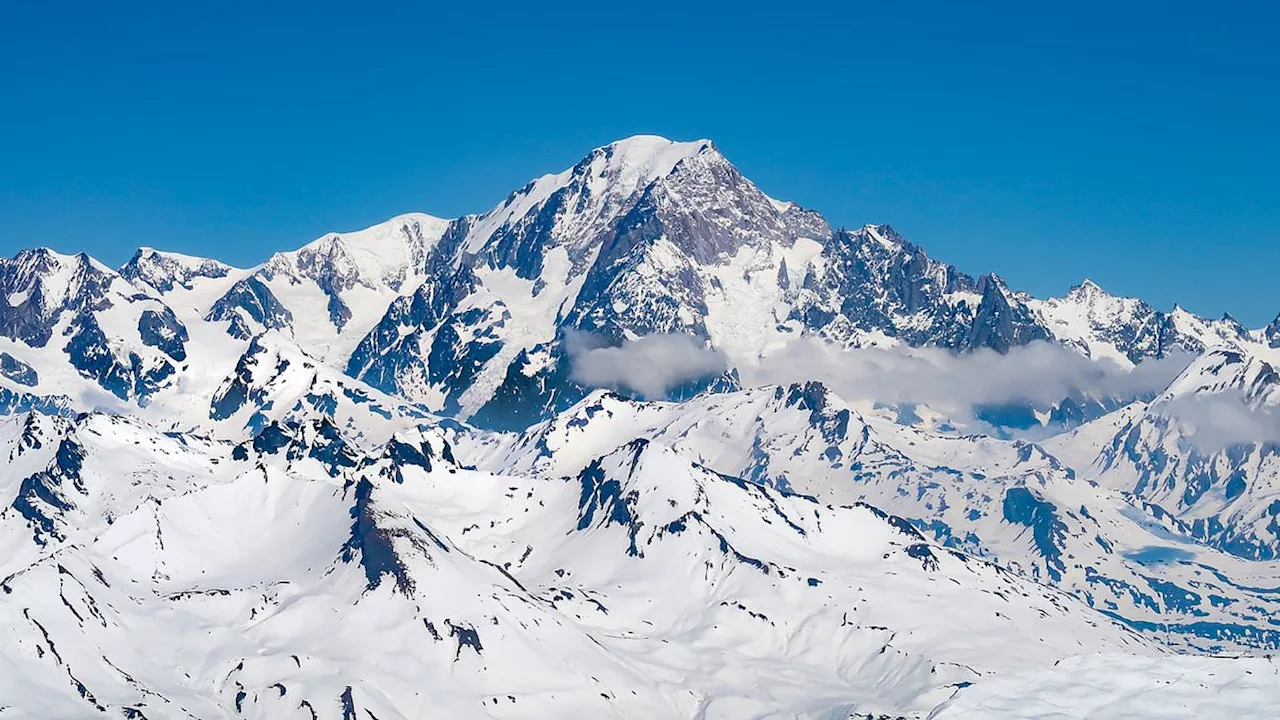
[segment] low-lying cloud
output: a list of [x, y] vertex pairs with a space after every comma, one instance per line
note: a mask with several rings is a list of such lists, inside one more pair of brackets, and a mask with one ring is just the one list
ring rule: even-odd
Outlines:
[[568, 349], [572, 365], [572, 379], [585, 386], [617, 388], [634, 392], [647, 399], [664, 398], [671, 389], [688, 382], [717, 375], [728, 368], [727, 357], [719, 350], [709, 349], [699, 339], [683, 334], [657, 334], [626, 341], [620, 346], [605, 347], [593, 346], [596, 340], [588, 335], [577, 333], [568, 338]]
[[[1153, 397], [1166, 388], [1189, 365], [1194, 355], [1182, 354], [1148, 360], [1132, 368], [1110, 359], [1091, 359], [1065, 347], [1040, 340], [1002, 354], [985, 349], [959, 354], [944, 349], [904, 347], [843, 349], [818, 339], [800, 338], [752, 363], [736, 366], [744, 387], [819, 381], [849, 401], [869, 401], [897, 407], [925, 406], [974, 431], [992, 430], [977, 418], [979, 408], [1026, 405], [1044, 408], [1073, 396], [1120, 403]], [[583, 385], [627, 390], [649, 399], [666, 397], [674, 387], [725, 372], [731, 366], [726, 355], [691, 336], [676, 334], [652, 335], [603, 348], [598, 338], [578, 332], [568, 338], [574, 380]], [[1280, 411], [1250, 407], [1241, 394], [1230, 392], [1179, 398], [1152, 409], [1178, 422], [1182, 433], [1202, 451], [1215, 451], [1236, 444], [1280, 443]], [[1052, 432], [1051, 427], [1025, 433]]]
[[[961, 420], [972, 416], [973, 408], [1017, 404], [1048, 405], [1072, 396], [1126, 400], [1152, 396], [1165, 388], [1190, 362], [1192, 355], [1182, 355], [1150, 360], [1132, 368], [1109, 359], [1091, 360], [1065, 347], [1047, 342], [1034, 342], [1003, 354], [985, 349], [959, 354], [944, 349], [903, 347], [843, 349], [818, 339], [800, 338], [752, 363], [738, 366], [744, 386], [786, 384], [818, 380], [848, 400], [869, 400], [889, 405], [923, 405]], [[584, 385], [627, 389], [648, 398], [662, 397], [675, 386], [724, 372], [730, 365], [726, 356], [695, 338], [678, 334], [651, 335], [610, 347], [600, 347], [595, 337], [578, 332], [567, 338], [574, 380]]]
[[752, 384], [770, 384], [819, 379], [846, 399], [868, 399], [887, 404], [925, 405], [944, 412], [963, 414], [978, 406], [1054, 403], [1074, 394], [1097, 398], [1137, 398], [1158, 393], [1190, 363], [1190, 355], [1150, 360], [1130, 369], [1111, 359], [1090, 359], [1060, 345], [1040, 341], [1014, 348], [1004, 354], [984, 349], [962, 354], [935, 348], [866, 348], [845, 350], [817, 340], [801, 339], [762, 359], [757, 367], [742, 371], [745, 382]]
[[1228, 390], [1218, 393], [1177, 397], [1154, 410], [1178, 422], [1180, 434], [1202, 452], [1216, 452], [1234, 445], [1249, 445], [1263, 443], [1280, 443], [1280, 414], [1273, 408], [1252, 406], [1243, 393], [1237, 390]]

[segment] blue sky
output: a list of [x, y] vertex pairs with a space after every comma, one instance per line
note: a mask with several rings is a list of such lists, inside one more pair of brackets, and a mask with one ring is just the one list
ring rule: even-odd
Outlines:
[[595, 146], [635, 133], [710, 139], [769, 194], [817, 209], [836, 224], [890, 223], [935, 255], [973, 273], [994, 271], [1033, 294], [1058, 294], [1088, 274], [1109, 290], [1261, 325], [1280, 312], [1280, 140], [1280, 55], [1272, 47], [1280, 13], [1273, 2], [1232, 2], [1025, 3], [879, 2], [758, 6], [736, 3], [555, 4], [293, 3], [3, 3], [0, 15], [0, 253], [36, 244], [90, 253], [113, 265], [124, 261], [139, 244], [211, 256], [246, 266], [332, 230], [355, 229], [413, 209], [447, 217], [486, 209], [532, 177], [567, 167]]

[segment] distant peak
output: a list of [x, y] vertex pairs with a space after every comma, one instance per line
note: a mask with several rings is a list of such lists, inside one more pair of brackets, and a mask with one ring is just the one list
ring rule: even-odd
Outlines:
[[990, 287], [1004, 294], [1008, 294], [1008, 285], [1002, 277], [995, 273], [989, 273], [979, 277], [979, 292], [984, 292], [986, 287]]
[[853, 232], [854, 235], [862, 235], [873, 240], [891, 252], [895, 252], [903, 248], [907, 242], [888, 224], [867, 224], [858, 230]]
[[21, 250], [14, 256], [13, 261], [32, 268], [41, 273], [52, 272], [61, 269], [75, 269], [82, 272], [97, 272], [111, 274], [115, 272], [84, 252], [73, 254], [66, 254], [60, 253], [47, 247], [39, 247]]
[[1262, 397], [1270, 393], [1280, 380], [1269, 363], [1250, 350], [1241, 348], [1213, 347], [1192, 359], [1184, 370], [1173, 380], [1155, 402], [1163, 405], [1176, 397], [1215, 395], [1225, 393], [1239, 393], [1242, 399]]
[[22, 260], [32, 260], [55, 261], [60, 262], [70, 260], [71, 256], [65, 255], [47, 247], [42, 246], [40, 247], [20, 249], [13, 259]]
[[433, 245], [454, 221], [418, 212], [399, 214], [387, 220], [357, 230], [326, 233], [297, 249], [274, 253], [263, 265], [277, 272], [285, 272], [304, 258], [327, 257], [334, 261], [346, 259], [363, 264], [363, 273], [376, 275], [390, 267], [400, 267], [412, 261], [414, 247], [424, 248]]
[[1280, 348], [1280, 315], [1279, 315], [1263, 330], [1263, 336], [1270, 348]]
[[137, 249], [134, 255], [135, 260], [144, 258], [177, 262], [204, 264], [202, 263], [224, 264], [219, 261], [209, 258], [200, 257], [177, 252], [161, 250], [146, 246], [142, 246]]
[[218, 260], [176, 252], [156, 249], [151, 247], [144, 246], [137, 249], [132, 258], [121, 270], [132, 267], [136, 269], [142, 266], [160, 266], [172, 269], [182, 268], [190, 270], [199, 269], [209, 270], [216, 269], [231, 270], [231, 266]]
[[1094, 298], [1107, 295], [1105, 290], [1090, 278], [1086, 277], [1083, 281], [1069, 290], [1067, 297], [1074, 299], [1085, 299]]

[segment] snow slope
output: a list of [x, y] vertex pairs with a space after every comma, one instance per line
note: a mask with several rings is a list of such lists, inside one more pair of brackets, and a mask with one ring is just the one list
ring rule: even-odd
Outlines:
[[1175, 527], [1166, 527], [1161, 512], [1125, 494], [1100, 488], [1078, 476], [1035, 445], [976, 436], [946, 438], [859, 414], [820, 384], [813, 383], [702, 396], [683, 403], [641, 403], [599, 392], [556, 418], [516, 436], [461, 438], [457, 441], [488, 470], [550, 478], [574, 474], [594, 456], [638, 439], [663, 443], [718, 472], [837, 503], [866, 502], [905, 518], [936, 542], [991, 560], [1030, 578], [1062, 588], [1093, 607], [1157, 637], [1159, 642], [1214, 652], [1252, 648], [1275, 649], [1280, 640], [1270, 621], [1276, 608], [1280, 563], [1248, 563]]
[[1233, 718], [1261, 720], [1273, 716], [1273, 692], [1280, 672], [1273, 659], [1261, 658], [1224, 662], [1220, 659], [1196, 657], [1158, 658], [1105, 655], [1072, 657], [1048, 669], [1039, 668], [1020, 671], [967, 688], [931, 716], [937, 720], [978, 717], [1039, 719], [1048, 717], [1111, 720], [1137, 718]]
[[1149, 403], [1137, 403], [1045, 443], [1048, 450], [1104, 486], [1130, 493], [1149, 505], [1169, 527], [1244, 558], [1274, 560], [1280, 553], [1280, 539], [1276, 519], [1280, 514], [1280, 420], [1276, 419], [1280, 398], [1280, 376], [1274, 363], [1280, 358], [1270, 349], [1249, 352], [1223, 349], [1209, 352], [1197, 359], [1166, 390]]
[[279, 253], [238, 280], [206, 310], [205, 320], [226, 324], [227, 333], [242, 340], [268, 329], [282, 330], [317, 356], [337, 364], [343, 363], [361, 337], [371, 329], [393, 299], [411, 293], [423, 280], [424, 260], [449, 225], [448, 221], [422, 214], [406, 214], [357, 232], [325, 235], [296, 251]]
[[18, 498], [0, 514], [0, 532], [13, 553], [0, 574], [8, 635], [0, 641], [0, 704], [11, 717], [80, 717], [95, 710], [152, 717], [345, 717], [365, 710], [377, 717], [544, 717], [550, 714], [607, 717], [844, 717], [854, 713], [923, 716], [967, 682], [1016, 668], [1045, 667], [1066, 655], [1105, 651], [1158, 653], [1150, 643], [1066, 597], [975, 559], [931, 545], [907, 523], [867, 506], [836, 507], [709, 472], [661, 445], [638, 441], [596, 459], [578, 476], [551, 482], [463, 469], [438, 430], [407, 430], [382, 446], [351, 444], [322, 417], [297, 425], [272, 425], [242, 445], [168, 437], [127, 419], [94, 414], [74, 421], [11, 420], [0, 426], [0, 438], [25, 468], [48, 466], [5, 492]]

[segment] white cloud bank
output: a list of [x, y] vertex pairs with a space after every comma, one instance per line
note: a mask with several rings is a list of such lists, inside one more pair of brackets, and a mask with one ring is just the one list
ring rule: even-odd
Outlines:
[[[1034, 342], [1002, 354], [986, 349], [960, 354], [941, 349], [904, 347], [843, 349], [819, 340], [803, 337], [751, 365], [737, 366], [744, 387], [819, 381], [847, 400], [876, 402], [894, 406], [924, 406], [976, 431], [991, 429], [974, 417], [976, 407], [1024, 404], [1044, 407], [1074, 395], [1125, 402], [1152, 396], [1165, 389], [1188, 365], [1194, 356], [1185, 354], [1149, 360], [1131, 369], [1109, 359], [1092, 360], [1062, 346], [1047, 342]], [[673, 387], [725, 372], [731, 366], [725, 354], [690, 336], [677, 334], [650, 335], [612, 347], [600, 347], [598, 338], [577, 332], [567, 339], [574, 380], [583, 385], [627, 390], [649, 399], [664, 398]], [[1280, 443], [1280, 410], [1251, 408], [1238, 393], [1227, 392], [1177, 399], [1157, 411], [1178, 421], [1189, 439], [1202, 450], [1217, 450], [1235, 444]]]
[[[961, 354], [935, 348], [876, 348], [842, 349], [820, 340], [801, 338], [762, 358], [758, 363], [738, 366], [744, 386], [786, 384], [818, 380], [848, 400], [870, 400], [891, 405], [923, 405], [961, 418], [970, 416], [975, 406], [1023, 403], [1047, 405], [1077, 393], [1096, 398], [1130, 399], [1153, 395], [1166, 387], [1190, 363], [1190, 355], [1151, 360], [1130, 369], [1110, 360], [1092, 360], [1059, 345], [1042, 341], [1015, 348], [1006, 354], [984, 349]], [[659, 398], [678, 385], [724, 372], [730, 364], [723, 352], [705, 347], [699, 339], [679, 334], [650, 335], [612, 347], [599, 347], [595, 337], [577, 332], [568, 338], [574, 380], [584, 385], [627, 389], [648, 398]]]
[[743, 380], [749, 384], [775, 384], [818, 379], [846, 399], [867, 399], [893, 405], [906, 404], [925, 405], [943, 412], [966, 413], [976, 406], [1022, 403], [1051, 404], [1077, 392], [1092, 397], [1135, 398], [1160, 392], [1190, 363], [1190, 355], [1148, 361], [1130, 369], [1108, 359], [1092, 360], [1062, 346], [1042, 341], [1014, 348], [1005, 354], [983, 349], [961, 354], [935, 348], [870, 348], [843, 350], [817, 340], [801, 339], [762, 359], [757, 367], [743, 369]]
[[1252, 406], [1243, 393], [1237, 390], [1228, 390], [1223, 392], [1175, 398], [1154, 410], [1178, 422], [1181, 434], [1201, 452], [1216, 452], [1234, 445], [1247, 445], [1269, 443], [1280, 443], [1280, 413], [1274, 408]]
[[577, 333], [569, 336], [567, 345], [572, 364], [572, 379], [582, 385], [630, 390], [648, 399], [661, 399], [671, 389], [687, 382], [718, 375], [728, 369], [727, 357], [720, 350], [708, 349], [696, 338], [680, 334], [658, 334], [627, 341], [616, 347], [593, 347], [595, 339], [588, 335]]

